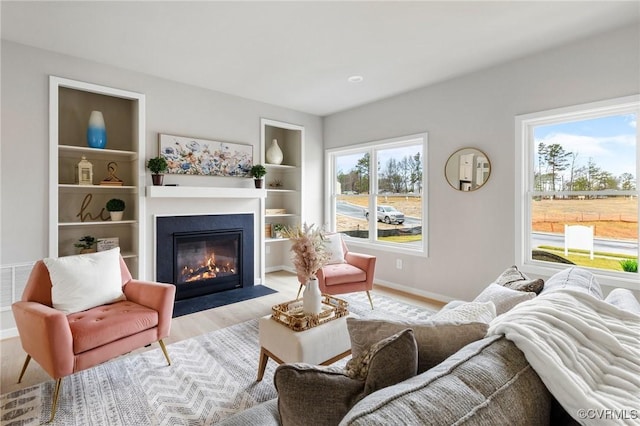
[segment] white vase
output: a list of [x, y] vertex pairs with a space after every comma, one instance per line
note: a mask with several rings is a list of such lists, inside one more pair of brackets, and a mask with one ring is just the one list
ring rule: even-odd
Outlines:
[[317, 279], [311, 278], [307, 283], [303, 292], [303, 312], [306, 314], [313, 314], [318, 315], [322, 310], [322, 295], [319, 288]]
[[266, 159], [268, 163], [272, 164], [276, 164], [278, 165], [282, 163], [283, 159], [283, 153], [278, 144], [277, 139], [273, 139], [271, 146], [267, 150], [266, 155]]
[[123, 211], [111, 211], [110, 214], [111, 220], [114, 221], [121, 221], [123, 218]]

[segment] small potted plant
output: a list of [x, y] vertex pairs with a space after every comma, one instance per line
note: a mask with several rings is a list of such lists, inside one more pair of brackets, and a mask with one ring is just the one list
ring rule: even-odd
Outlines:
[[95, 246], [97, 242], [96, 238], [92, 236], [88, 235], [78, 239], [79, 243], [74, 244], [75, 247], [80, 249], [80, 254], [87, 253], [91, 253], [96, 252]]
[[263, 180], [262, 178], [267, 174], [266, 169], [263, 165], [259, 164], [255, 164], [257, 165], [253, 165], [250, 171], [251, 176], [254, 178], [255, 187], [258, 188], [262, 188], [263, 184]]
[[284, 231], [286, 227], [284, 224], [276, 223], [278, 224], [273, 224], [274, 238], [283, 238], [283, 231]]
[[110, 212], [110, 216], [112, 221], [118, 221], [122, 220], [123, 214], [125, 207], [125, 202], [120, 199], [113, 198], [109, 200], [106, 204], [106, 209]]
[[147, 166], [152, 173], [152, 182], [154, 186], [163, 186], [163, 175], [168, 169], [168, 163], [164, 157], [158, 156], [160, 157], [155, 157], [148, 160]]

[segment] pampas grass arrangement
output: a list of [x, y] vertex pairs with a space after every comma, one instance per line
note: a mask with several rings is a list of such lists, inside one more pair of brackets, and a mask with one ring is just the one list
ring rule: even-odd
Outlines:
[[315, 228], [315, 225], [307, 225], [305, 222], [302, 227], [298, 226], [294, 227], [285, 227], [282, 234], [293, 242], [290, 250], [293, 251], [292, 260], [298, 276], [304, 284], [311, 279], [316, 277], [316, 272], [326, 264], [329, 258], [329, 254], [326, 250], [324, 244], [324, 231], [320, 228]]

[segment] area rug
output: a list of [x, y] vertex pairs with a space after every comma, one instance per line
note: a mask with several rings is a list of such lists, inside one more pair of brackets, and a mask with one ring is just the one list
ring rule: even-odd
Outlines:
[[[216, 423], [236, 413], [277, 396], [272, 381], [276, 364], [269, 360], [263, 381], [256, 382], [259, 355], [258, 340], [258, 318], [173, 344], [167, 347], [173, 363], [168, 367], [160, 349], [123, 357], [64, 378], [55, 419], [51, 425], [93, 425], [116, 426], [145, 425], [207, 425]], [[1, 396], [1, 424], [9, 426], [45, 424], [51, 413], [51, 399], [55, 381], [47, 382]], [[389, 319], [408, 318], [418, 320], [426, 319], [434, 312], [379, 295], [372, 294], [375, 309], [371, 310], [365, 293], [354, 293], [344, 297], [349, 303], [349, 310], [362, 317]]]

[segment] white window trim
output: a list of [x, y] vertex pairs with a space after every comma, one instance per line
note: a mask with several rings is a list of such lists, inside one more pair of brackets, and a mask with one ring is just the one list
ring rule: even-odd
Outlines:
[[[378, 251], [400, 253], [411, 256], [428, 257], [428, 220], [427, 201], [429, 192], [428, 187], [427, 161], [428, 134], [424, 132], [415, 134], [329, 149], [325, 150], [325, 163], [327, 167], [325, 178], [326, 198], [328, 202], [325, 207], [325, 217], [327, 221], [324, 228], [335, 231], [336, 227], [335, 205], [337, 197], [334, 177], [336, 176], [335, 163], [333, 159], [335, 154], [359, 153], [366, 149], [383, 145], [405, 145], [417, 142], [422, 143], [422, 168], [423, 184], [422, 207], [422, 223], [423, 229], [421, 249], [408, 248], [405, 244], [384, 242], [378, 242], [370, 238], [366, 240], [345, 236], [345, 241], [350, 245]], [[370, 175], [370, 188], [377, 192], [377, 172]], [[376, 221], [369, 220], [369, 236], [375, 235], [376, 229]], [[372, 205], [369, 205], [369, 212], [376, 212], [375, 197]], [[377, 160], [374, 152], [370, 159], [370, 164], [377, 164]]]
[[[564, 121], [569, 117], [580, 114], [580, 118], [598, 117], [610, 113], [623, 112], [633, 110], [640, 116], [640, 95], [633, 95], [624, 97], [521, 115], [515, 117], [515, 164], [521, 173], [516, 173], [515, 198], [515, 244], [516, 264], [522, 271], [544, 277], [548, 277], [567, 267], [566, 265], [534, 260], [530, 258], [531, 248], [530, 244], [531, 224], [531, 193], [529, 189], [533, 178], [534, 163], [531, 132], [534, 126], [545, 124], [551, 124]], [[594, 274], [601, 285], [625, 288], [640, 291], [640, 273], [635, 274], [591, 268], [584, 268], [589, 270]], [[636, 178], [640, 177], [640, 146], [636, 148]], [[638, 196], [640, 192], [637, 181], [635, 191], [615, 191], [617, 195], [628, 193]], [[636, 140], [640, 143], [640, 128], [636, 127]]]

